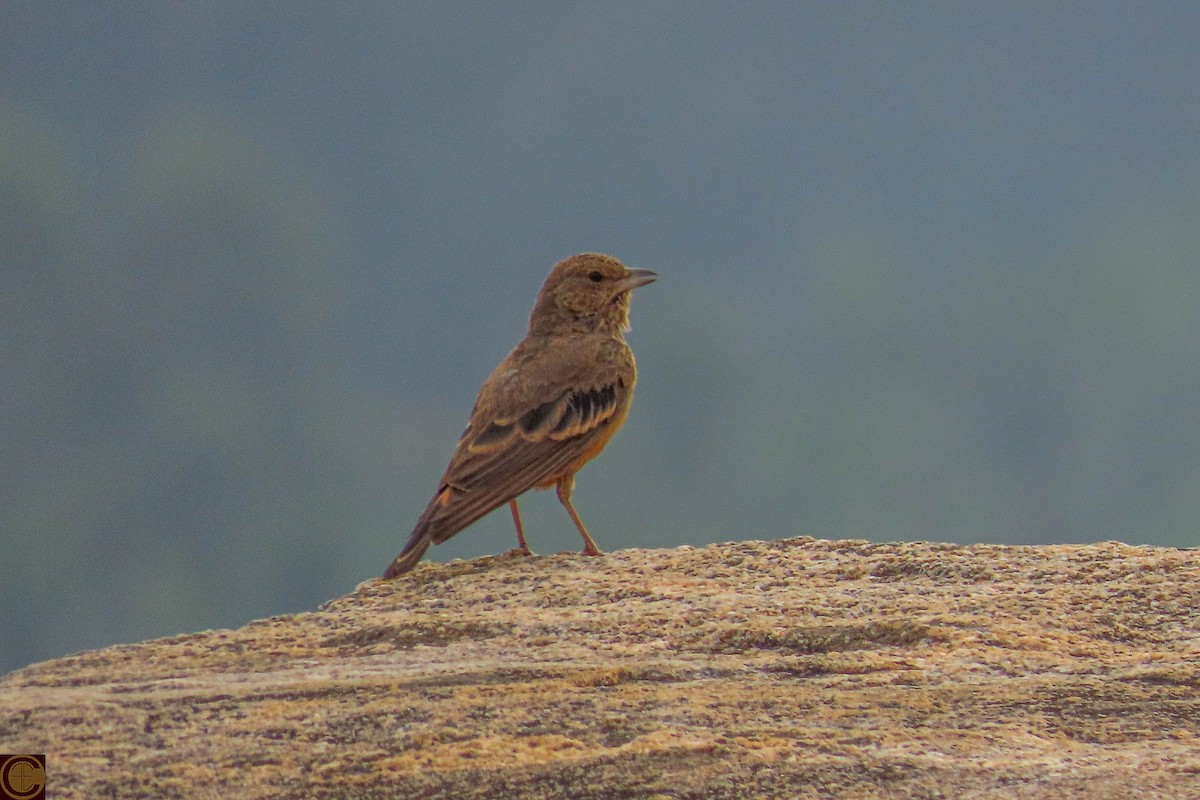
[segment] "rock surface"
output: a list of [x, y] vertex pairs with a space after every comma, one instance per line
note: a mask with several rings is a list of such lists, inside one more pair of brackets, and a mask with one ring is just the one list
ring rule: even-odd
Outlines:
[[268, 619], [245, 626], [93, 651], [28, 667], [0, 678], [0, 752], [49, 752], [49, 796], [60, 798], [749, 798], [1200, 798], [1200, 552], [1120, 545], [1019, 547], [819, 541], [807, 538], [667, 550], [626, 550], [599, 559], [568, 555], [426, 564], [395, 582], [371, 581], [317, 611]]

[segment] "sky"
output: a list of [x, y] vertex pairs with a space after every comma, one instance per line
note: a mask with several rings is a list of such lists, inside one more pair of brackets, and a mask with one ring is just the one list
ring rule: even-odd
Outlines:
[[[633, 298], [631, 342], [641, 373], [628, 425], [577, 480], [575, 503], [601, 548], [662, 547], [793, 536], [1027, 544], [1113, 540], [1159, 546], [1200, 546], [1200, 314], [1200, 60], [1200, 7], [1193, 3], [754, 3], [556, 4], [326, 3], [52, 4], [13, 1], [0, 6], [0, 309], [3, 470], [0, 498], [0, 672], [83, 649], [210, 628], [313, 608], [382, 573], [433, 492], [483, 379], [522, 335], [537, 290], [553, 263], [576, 252], [603, 251], [661, 276]], [[522, 501], [531, 547], [544, 553], [579, 548], [578, 536], [550, 492]], [[516, 541], [502, 509], [428, 553], [435, 561], [502, 553]]]

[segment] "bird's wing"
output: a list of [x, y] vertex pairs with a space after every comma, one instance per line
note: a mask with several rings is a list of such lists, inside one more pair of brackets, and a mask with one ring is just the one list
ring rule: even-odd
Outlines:
[[617, 358], [596, 358], [604, 353], [574, 352], [568, 349], [540, 353], [538, 363], [517, 363], [515, 373], [500, 367], [481, 391], [476, 408], [445, 473], [438, 492], [422, 519], [433, 542], [441, 542], [497, 507], [535, 486], [546, 485], [570, 472], [602, 447], [626, 414], [633, 383], [632, 362], [624, 348]]

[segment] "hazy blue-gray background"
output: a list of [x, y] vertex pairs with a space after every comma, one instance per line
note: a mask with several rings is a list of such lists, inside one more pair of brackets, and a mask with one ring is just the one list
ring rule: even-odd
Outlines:
[[[42, 3], [0, 3], [0, 436], [0, 670], [98, 645], [220, 626], [313, 607], [380, 573], [401, 546], [441, 473], [483, 378], [522, 334], [533, 298], [551, 264], [574, 251], [602, 250], [662, 276], [634, 298], [632, 342], [643, 374], [631, 421], [607, 452], [581, 474], [575, 502], [602, 547], [663, 546], [797, 535], [1022, 543], [1108, 540], [1195, 547], [1200, 536], [1200, 3], [893, 4]], [[543, 553], [579, 546], [578, 536], [550, 493], [524, 502], [531, 544]], [[515, 543], [507, 513], [500, 511], [430, 554], [439, 560], [505, 551]]]

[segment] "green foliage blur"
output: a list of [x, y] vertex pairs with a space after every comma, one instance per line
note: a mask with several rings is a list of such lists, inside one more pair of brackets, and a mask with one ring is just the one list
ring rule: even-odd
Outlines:
[[[521, 335], [539, 283], [556, 260], [582, 250], [602, 250], [661, 276], [634, 297], [632, 343], [643, 375], [629, 425], [578, 481], [576, 504], [602, 547], [613, 549], [797, 536], [1035, 543], [1110, 540], [1198, 547], [1200, 511], [1200, 120], [1197, 6], [1094, 4], [999, 8], [761, 5], [734, 15], [720, 2], [631, 9], [493, 8], [467, 19], [450, 7], [145, 3], [116, 9], [13, 2], [0, 8], [0, 438], [0, 672], [76, 650], [308, 609], [378, 575], [403, 544], [450, 454], [481, 381]], [[579, 548], [577, 534], [549, 494], [523, 500], [532, 547], [543, 552]], [[507, 514], [498, 512], [429, 554], [437, 560], [504, 552], [516, 544]]]

